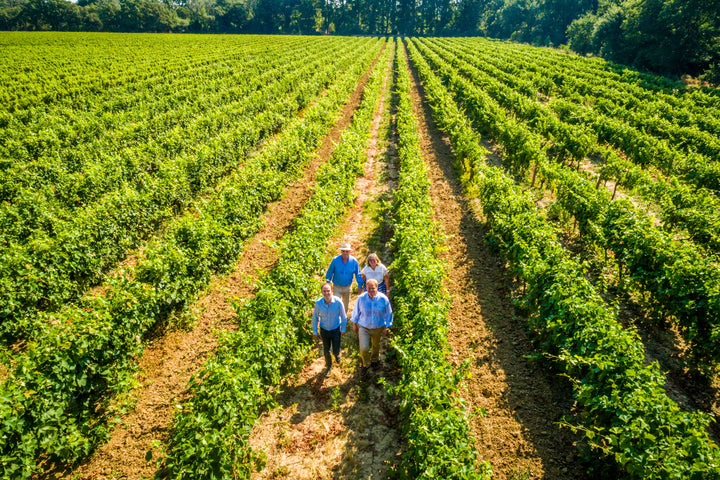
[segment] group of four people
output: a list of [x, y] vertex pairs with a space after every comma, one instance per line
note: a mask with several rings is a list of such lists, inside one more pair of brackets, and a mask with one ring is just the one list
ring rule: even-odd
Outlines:
[[380, 366], [379, 357], [380, 340], [387, 335], [388, 330], [392, 325], [393, 319], [392, 310], [388, 296], [388, 270], [374, 253], [368, 256], [368, 264], [361, 272], [358, 261], [350, 254], [352, 247], [346, 243], [340, 246], [341, 254], [333, 258], [326, 273], [326, 283], [321, 286], [322, 297], [316, 301], [312, 318], [312, 328], [315, 339], [321, 338], [327, 373], [332, 369], [331, 350], [337, 365], [341, 362], [340, 349], [341, 337], [345, 334], [348, 320], [347, 315], [353, 278], [357, 284], [357, 292], [362, 294], [358, 297], [350, 319], [354, 333], [358, 334], [362, 376], [366, 375], [370, 367], [376, 369]]

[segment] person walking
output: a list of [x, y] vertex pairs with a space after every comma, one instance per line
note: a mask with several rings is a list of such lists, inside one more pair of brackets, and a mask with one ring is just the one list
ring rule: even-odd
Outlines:
[[345, 334], [347, 322], [347, 318], [344, 305], [339, 297], [333, 295], [332, 286], [328, 283], [324, 283], [321, 288], [322, 297], [315, 302], [312, 318], [312, 323], [313, 335], [316, 343], [320, 337], [323, 345], [323, 352], [325, 360], [326, 371], [327, 375], [331, 372], [332, 366], [331, 350], [337, 365], [341, 364], [341, 337]]
[[367, 265], [362, 269], [361, 274], [364, 286], [368, 280], [372, 279], [378, 281], [378, 291], [389, 297], [388, 291], [389, 285], [389, 273], [387, 268], [382, 263], [376, 253], [371, 253], [367, 258]]
[[345, 308], [346, 316], [349, 307], [350, 297], [352, 286], [353, 277], [355, 277], [358, 293], [361, 293], [362, 279], [359, 263], [350, 253], [352, 249], [349, 243], [343, 243], [340, 248], [340, 255], [333, 258], [326, 273], [326, 281], [333, 284], [334, 291], [341, 299]]
[[[393, 319], [392, 309], [388, 297], [378, 291], [378, 282], [372, 278], [365, 283], [367, 291], [358, 297], [352, 313], [353, 330], [358, 336], [360, 353], [362, 362], [361, 375], [366, 376], [370, 366], [375, 370], [380, 367], [379, 352], [381, 338], [387, 336], [388, 328], [392, 327]], [[372, 343], [372, 352], [369, 350]]]

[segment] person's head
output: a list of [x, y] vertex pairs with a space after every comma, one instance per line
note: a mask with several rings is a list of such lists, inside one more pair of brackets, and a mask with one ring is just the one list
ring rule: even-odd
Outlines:
[[374, 269], [375, 268], [382, 263], [376, 253], [371, 253], [367, 258], [367, 262], [370, 267]]
[[321, 288], [321, 292], [325, 300], [328, 301], [332, 299], [333, 289], [332, 290], [332, 285], [329, 283], [324, 283]]
[[343, 260], [347, 261], [349, 258], [352, 249], [349, 243], [343, 243], [340, 247], [341, 257], [342, 255]]
[[374, 279], [369, 279], [366, 283], [366, 287], [368, 295], [370, 298], [374, 298], [376, 295], [378, 291], [378, 282]]

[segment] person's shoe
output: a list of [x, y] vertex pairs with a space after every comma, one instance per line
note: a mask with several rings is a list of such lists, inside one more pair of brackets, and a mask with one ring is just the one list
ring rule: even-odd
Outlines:
[[335, 359], [335, 363], [339, 366], [341, 363], [341, 356], [336, 356]]
[[381, 362], [379, 361], [373, 361], [370, 366], [373, 370], [377, 370], [380, 369], [381, 365]]
[[326, 366], [325, 375], [328, 376], [331, 374], [332, 370], [332, 365], [328, 365], [330, 366]]
[[362, 366], [360, 369], [360, 375], [362, 378], [366, 378], [368, 375], [369, 368], [366, 366]]

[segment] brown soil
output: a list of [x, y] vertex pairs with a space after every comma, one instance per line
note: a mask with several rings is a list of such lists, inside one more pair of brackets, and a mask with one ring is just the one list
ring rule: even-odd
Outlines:
[[[212, 353], [216, 346], [216, 329], [232, 329], [234, 314], [231, 302], [234, 298], [251, 298], [255, 290], [254, 283], [259, 276], [273, 267], [279, 255], [271, 245], [292, 228], [292, 222], [311, 195], [317, 169], [329, 159], [342, 131], [351, 123], [352, 116], [360, 101], [363, 87], [367, 80], [367, 73], [361, 80], [345, 106], [338, 121], [318, 150], [315, 158], [306, 169], [303, 177], [289, 186], [283, 198], [271, 204], [263, 216], [264, 226], [246, 245], [235, 269], [227, 276], [215, 280], [191, 309], [200, 312], [200, 317], [191, 331], [172, 329], [152, 340], [139, 362], [140, 372], [138, 376], [139, 386], [132, 394], [136, 400], [136, 405], [132, 412], [124, 416], [112, 432], [110, 440], [82, 465], [72, 470], [48, 473], [42, 478], [68, 478], [84, 480], [152, 478], [155, 474], [157, 462], [163, 457], [162, 446], [168, 441], [173, 418], [177, 407], [188, 395], [186, 389], [189, 379]], [[152, 451], [152, 460], [146, 461], [147, 453]]]
[[471, 411], [483, 413], [471, 418], [471, 425], [480, 459], [490, 461], [495, 479], [537, 478], [554, 479], [582, 479], [586, 477], [577, 461], [573, 435], [556, 424], [571, 409], [572, 400], [567, 386], [540, 366], [528, 363], [525, 357], [535, 352], [519, 321], [515, 318], [509, 295], [510, 287], [501, 267], [502, 263], [489, 250], [485, 241], [482, 223], [464, 195], [452, 163], [452, 151], [449, 143], [432, 122], [429, 108], [421, 97], [422, 91], [417, 76], [413, 75], [414, 83], [412, 93], [415, 112], [420, 124], [422, 153], [427, 163], [432, 184], [431, 195], [434, 205], [434, 219], [440, 224], [447, 239], [443, 256], [447, 263], [448, 273], [446, 287], [451, 296], [449, 340], [453, 351], [450, 359], [456, 364], [470, 358], [469, 377], [461, 394]]
[[[253, 475], [254, 479], [284, 478], [301, 479], [358, 478], [383, 478], [388, 466], [399, 453], [400, 443], [396, 402], [377, 381], [381, 376], [391, 385], [397, 376], [391, 361], [385, 361], [383, 369], [364, 381], [357, 376], [357, 336], [349, 329], [343, 340], [342, 354], [344, 358], [341, 367], [335, 366], [327, 377], [321, 352], [317, 352], [297, 378], [292, 380], [277, 399], [280, 407], [265, 413], [253, 429], [250, 438], [251, 448], [264, 453], [267, 459], [266, 467]], [[337, 254], [337, 243], [350, 242], [361, 265], [370, 250], [380, 250], [379, 255], [388, 264], [382, 237], [376, 245], [370, 239], [382, 226], [375, 223], [367, 206], [388, 192], [389, 184], [379, 181], [379, 177], [387, 176], [386, 163], [377, 161], [381, 156], [387, 159], [388, 151], [385, 146], [379, 146], [379, 131], [385, 108], [382, 102], [376, 114], [364, 174], [356, 183], [357, 198], [354, 206], [338, 229], [338, 235], [329, 242], [328, 257]], [[380, 358], [384, 360], [390, 342], [383, 341]]]

